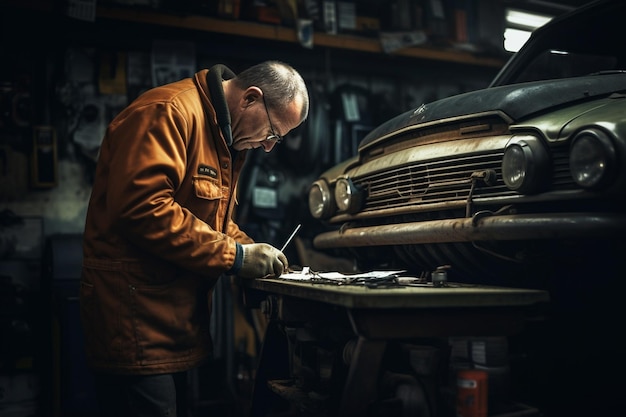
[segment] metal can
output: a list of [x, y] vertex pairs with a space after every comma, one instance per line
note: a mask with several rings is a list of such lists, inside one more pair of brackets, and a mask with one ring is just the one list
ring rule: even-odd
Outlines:
[[488, 413], [488, 376], [487, 371], [471, 369], [465, 369], [457, 371], [457, 417], [487, 417]]
[[447, 270], [451, 267], [448, 265], [443, 265], [436, 268], [431, 274], [432, 283], [434, 287], [447, 287]]

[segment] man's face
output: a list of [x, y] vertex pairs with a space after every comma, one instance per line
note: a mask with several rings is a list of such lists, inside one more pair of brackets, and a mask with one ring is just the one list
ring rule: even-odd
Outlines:
[[263, 148], [265, 152], [269, 152], [281, 141], [283, 136], [300, 124], [300, 106], [295, 102], [291, 104], [287, 110], [283, 112], [279, 112], [266, 105], [262, 91], [256, 88], [261, 93], [250, 98], [248, 104], [242, 108], [240, 124], [239, 128], [235, 135], [232, 147], [236, 150]]

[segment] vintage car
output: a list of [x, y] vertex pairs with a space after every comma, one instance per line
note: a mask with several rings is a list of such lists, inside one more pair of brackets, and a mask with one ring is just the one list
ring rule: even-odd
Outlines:
[[523, 47], [505, 65], [487, 88], [420, 105], [374, 128], [359, 144], [357, 155], [323, 172], [309, 189], [308, 200], [311, 215], [328, 227], [313, 238], [314, 248], [356, 259], [361, 270], [385, 267], [423, 274], [445, 265], [451, 280], [510, 286], [545, 287], [554, 276], [567, 280], [577, 276], [579, 284], [593, 276], [596, 282], [623, 269], [626, 256], [623, 243], [626, 229], [626, 51], [622, 46], [626, 1], [603, 1], [591, 3], [557, 17], [534, 32]]

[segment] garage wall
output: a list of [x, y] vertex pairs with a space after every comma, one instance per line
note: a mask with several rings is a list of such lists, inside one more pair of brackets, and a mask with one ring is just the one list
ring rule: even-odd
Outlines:
[[[310, 133], [331, 149], [335, 149], [337, 111], [333, 106], [337, 89], [347, 86], [359, 88], [372, 98], [365, 126], [374, 126], [399, 113], [418, 106], [423, 102], [486, 86], [498, 68], [325, 48], [304, 49], [299, 45], [170, 28], [114, 22], [55, 21], [47, 14], [18, 9], [3, 15], [3, 42], [0, 51], [5, 63], [0, 71], [0, 79], [5, 87], [2, 98], [5, 118], [0, 126], [2, 151], [8, 161], [0, 175], [0, 206], [22, 216], [42, 216], [46, 234], [81, 232], [90, 191], [90, 177], [94, 167], [98, 144], [107, 124], [124, 105], [149, 84], [129, 87], [124, 94], [116, 94], [114, 80], [107, 80], [105, 72], [115, 70], [121, 59], [142, 59], [150, 61], [155, 41], [177, 42], [188, 45], [194, 50], [197, 69], [222, 62], [237, 71], [264, 59], [281, 59], [294, 65], [317, 93], [314, 99], [324, 101], [319, 111], [328, 112], [327, 129]], [[52, 126], [56, 133], [56, 183], [51, 185], [32, 187], [33, 141], [31, 127], [39, 125]], [[285, 171], [290, 180], [284, 184], [286, 198], [296, 197], [311, 178], [343, 155], [322, 155], [305, 174]], [[18, 122], [7, 116], [17, 95], [21, 95], [24, 115]], [[44, 36], [30, 37], [32, 27], [37, 27]], [[261, 160], [272, 156], [260, 155]]]

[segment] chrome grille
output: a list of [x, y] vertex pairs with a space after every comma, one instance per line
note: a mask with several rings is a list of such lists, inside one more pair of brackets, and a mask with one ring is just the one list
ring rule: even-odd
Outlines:
[[471, 188], [471, 173], [491, 169], [497, 173], [497, 181], [495, 185], [488, 187], [478, 180], [473, 194], [473, 198], [513, 195], [512, 191], [508, 190], [502, 181], [500, 164], [502, 159], [502, 152], [498, 151], [489, 154], [471, 155], [458, 158], [412, 164], [354, 179], [357, 185], [367, 190], [367, 198], [364, 211], [393, 208], [440, 202], [466, 201]]

